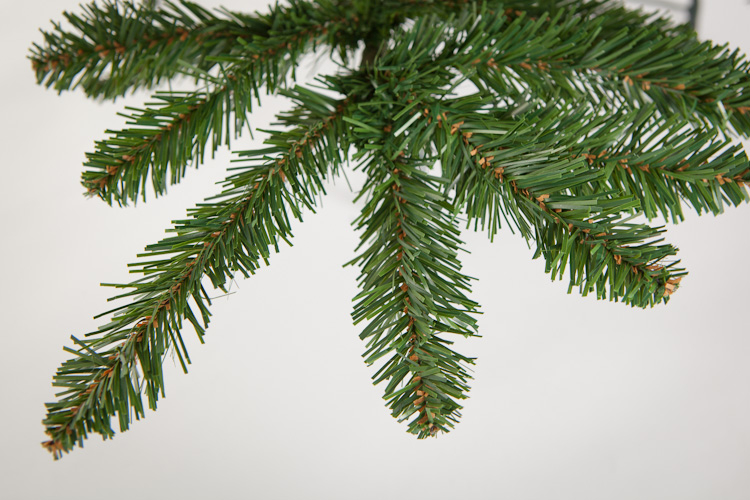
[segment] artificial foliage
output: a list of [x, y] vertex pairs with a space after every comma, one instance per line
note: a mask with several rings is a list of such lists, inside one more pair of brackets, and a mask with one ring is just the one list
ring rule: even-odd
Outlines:
[[[686, 274], [653, 218], [680, 221], [686, 209], [717, 214], [748, 199], [750, 164], [736, 138], [750, 135], [750, 77], [746, 60], [737, 51], [698, 40], [693, 29], [606, 1], [446, 0], [287, 0], [262, 13], [214, 12], [188, 1], [137, 4], [105, 0], [65, 14], [66, 24], [55, 24], [30, 56], [38, 82], [59, 92], [78, 89], [95, 99], [114, 99], [136, 89], [151, 89], [179, 76], [195, 81], [195, 91], [156, 91], [144, 107], [124, 110], [128, 123], [122, 130], [109, 130], [86, 157], [82, 183], [86, 194], [116, 206], [161, 195], [207, 156], [253, 125], [252, 108], [268, 94], [282, 94], [293, 103], [267, 134], [263, 150], [239, 151], [220, 192], [192, 209], [168, 231], [172, 234], [147, 248], [130, 268], [141, 278], [119, 285], [118, 306], [100, 315], [110, 318], [94, 332], [72, 337], [71, 358], [60, 366], [52, 383], [62, 391], [47, 406], [45, 447], [58, 459], [94, 432], [107, 438], [127, 429], [164, 395], [163, 360], [173, 351], [186, 371], [190, 360], [181, 335], [188, 324], [202, 341], [210, 318], [208, 286], [223, 290], [235, 275], [250, 276], [291, 238], [291, 221], [313, 210], [328, 181], [348, 168], [361, 169], [368, 179], [361, 188], [362, 212], [355, 222], [362, 241], [352, 262], [361, 272], [352, 315], [365, 345], [364, 361], [375, 366], [374, 383], [382, 385], [387, 407], [419, 439], [450, 430], [457, 423], [469, 387], [471, 359], [453, 350], [451, 337], [476, 335], [478, 306], [470, 297], [472, 279], [461, 272], [459, 230], [463, 224], [494, 236], [504, 224], [532, 244], [553, 279], [567, 277], [569, 289], [641, 308], [667, 302]], [[307, 53], [329, 53], [339, 69], [307, 86], [295, 85], [295, 69]]]

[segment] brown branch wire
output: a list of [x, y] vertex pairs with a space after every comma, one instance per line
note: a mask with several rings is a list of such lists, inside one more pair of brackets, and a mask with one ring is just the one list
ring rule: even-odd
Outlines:
[[[418, 366], [422, 365], [418, 354], [415, 350], [420, 346], [414, 317], [410, 311], [411, 301], [407, 293], [409, 289], [408, 285], [403, 277], [403, 273], [407, 272], [404, 266], [400, 265], [397, 270], [401, 282], [399, 288], [404, 297], [403, 317], [408, 319], [404, 335], [408, 336], [407, 358]], [[427, 409], [427, 400], [429, 393], [421, 381], [421, 375], [413, 375], [410, 384], [417, 383], [411, 392], [415, 397], [413, 404], [417, 409], [419, 417], [417, 423], [421, 428], [421, 430], [433, 435], [438, 432], [438, 427], [433, 423], [434, 415]], [[407, 234], [401, 227], [407, 216], [400, 208], [409, 202], [399, 195], [399, 179], [406, 178], [399, 169], [395, 168], [393, 172], [392, 196], [395, 203], [398, 230], [397, 237], [408, 245]], [[399, 250], [395, 258], [400, 262], [403, 258], [403, 250]], [[393, 128], [389, 125], [384, 128], [385, 133], [389, 133]]]

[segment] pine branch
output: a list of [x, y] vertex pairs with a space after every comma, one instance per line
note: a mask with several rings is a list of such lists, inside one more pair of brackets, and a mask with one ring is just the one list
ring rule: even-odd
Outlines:
[[351, 118], [345, 118], [351, 125], [368, 180], [360, 195], [370, 197], [356, 223], [361, 232], [361, 254], [351, 262], [361, 266], [360, 288], [352, 315], [356, 323], [369, 320], [359, 337], [368, 342], [364, 360], [370, 365], [386, 358], [373, 377], [375, 384], [386, 383], [384, 396], [394, 416], [400, 420], [409, 420], [408, 431], [422, 438], [433, 436], [439, 431], [448, 432], [459, 419], [461, 406], [457, 401], [466, 397], [469, 376], [466, 367], [474, 361], [450, 349], [451, 342], [439, 336], [440, 332], [472, 336], [476, 329], [477, 304], [467, 297], [470, 279], [462, 274], [457, 255], [461, 243], [452, 208], [440, 189], [445, 180], [424, 172], [432, 161], [418, 159], [430, 146], [430, 128], [415, 106], [400, 98], [410, 90], [430, 89], [431, 75], [422, 75], [418, 67], [393, 75], [384, 69], [393, 58], [409, 59], [420, 50], [418, 45], [411, 51], [393, 51], [374, 62], [375, 91], [369, 102], [361, 103]]
[[131, 127], [118, 131], [107, 131], [111, 137], [96, 143], [96, 151], [87, 154], [86, 169], [82, 175], [82, 184], [90, 195], [96, 194], [110, 205], [114, 202], [124, 206], [131, 200], [146, 199], [146, 187], [149, 177], [156, 196], [164, 194], [168, 185], [180, 182], [189, 164], [202, 164], [207, 148], [212, 155], [224, 143], [229, 144], [232, 131], [236, 136], [246, 123], [250, 98], [249, 89], [244, 84], [236, 85], [234, 81], [228, 79], [228, 84], [211, 92], [162, 92], [155, 95], [156, 102], [149, 103], [145, 109], [127, 108], [132, 114], [126, 116]]
[[683, 205], [692, 206], [699, 214], [704, 211], [718, 214], [722, 212], [725, 204], [736, 206], [750, 199], [745, 184], [750, 182], [750, 162], [741, 146], [720, 137], [719, 131], [712, 129], [698, 129], [686, 130], [679, 119], [670, 119], [661, 123], [652, 121], [647, 107], [633, 122], [620, 141], [608, 148], [597, 147], [582, 153], [592, 168], [604, 170], [607, 179], [602, 183], [604, 188], [638, 198], [644, 214], [651, 220], [660, 214], [666, 219], [672, 218], [676, 222], [684, 220]]
[[110, 204], [114, 201], [122, 205], [131, 200], [136, 201], [140, 193], [145, 202], [146, 183], [150, 174], [156, 196], [165, 193], [168, 182], [174, 184], [181, 180], [189, 163], [197, 165], [202, 162], [207, 148], [213, 154], [223, 142], [229, 146], [231, 135], [238, 135], [247, 122], [253, 96], [260, 102], [259, 89], [265, 85], [267, 92], [275, 92], [285, 85], [286, 77], [296, 66], [299, 55], [309, 48], [330, 40], [333, 34], [350, 26], [350, 19], [341, 18], [315, 24], [313, 19], [307, 18], [305, 22], [261, 42], [246, 44], [244, 54], [221, 59], [227, 66], [217, 78], [205, 74], [201, 77], [209, 80], [209, 91], [165, 92], [155, 94], [157, 101], [142, 109], [128, 108], [132, 113], [125, 116], [132, 127], [119, 131], [108, 131], [110, 137], [96, 144], [96, 151], [88, 154], [82, 181], [89, 195], [95, 194]]
[[566, 112], [554, 109], [531, 114], [518, 121], [512, 120], [509, 112], [496, 109], [480, 114], [475, 110], [484, 106], [485, 100], [479, 95], [447, 102], [441, 113], [442, 133], [437, 136], [436, 149], [443, 152], [444, 174], [452, 174], [458, 195], [457, 206], [465, 206], [470, 220], [490, 222], [490, 236], [495, 235], [502, 219], [510, 218], [525, 238], [537, 240], [537, 256], [544, 255], [553, 278], [562, 274], [569, 263], [571, 287], [578, 286], [584, 295], [595, 290], [599, 298], [606, 298], [608, 285], [610, 300], [621, 301], [643, 308], [667, 300], [685, 273], [674, 262], [665, 264], [664, 260], [676, 254], [676, 249], [669, 245], [659, 245], [661, 230], [627, 222], [629, 214], [641, 210], [639, 201], [629, 194], [590, 188], [606, 180], [607, 171], [588, 168], [587, 161], [568, 151], [582, 140], [591, 145], [615, 142], [626, 132], [633, 117], [629, 115], [602, 118], [580, 111]]
[[266, 78], [281, 79], [276, 73], [284, 58], [270, 57], [287, 51], [294, 61], [307, 46], [303, 42], [311, 42], [313, 46], [325, 44], [345, 55], [356, 50], [358, 41], [376, 28], [385, 33], [407, 15], [417, 15], [429, 7], [421, 4], [405, 9], [400, 2], [387, 2], [375, 10], [369, 3], [358, 2], [354, 7], [339, 3], [290, 0], [287, 5], [275, 4], [268, 13], [250, 15], [222, 10], [215, 14], [190, 1], [166, 2], [166, 8], [156, 9], [146, 4], [138, 6], [134, 2], [105, 0], [102, 6], [94, 3], [83, 7], [83, 15], [67, 12], [62, 13], [72, 27], [70, 31], [55, 22], [53, 31], [44, 32], [44, 45], [34, 44], [30, 58], [39, 83], [60, 91], [82, 87], [88, 96], [112, 99], [140, 88], [153, 88], [161, 82], [184, 74], [199, 80], [220, 65], [253, 59], [256, 67]]
[[584, 220], [586, 227], [573, 219], [561, 217], [551, 224], [547, 219], [537, 220], [535, 238], [537, 246], [535, 257], [544, 256], [546, 263], [545, 271], [551, 274], [552, 279], [561, 278], [567, 268], [570, 272], [568, 293], [576, 286], [583, 296], [595, 291], [597, 299], [608, 298], [614, 302], [621, 301], [639, 307], [653, 306], [669, 298], [687, 273], [677, 266], [679, 261], [665, 261], [676, 254], [676, 249], [669, 244], [659, 244], [664, 230], [630, 222], [617, 215], [600, 215]]
[[[634, 112], [616, 113], [607, 120], [579, 109], [575, 112], [561, 108], [549, 108], [545, 111], [529, 107], [525, 114], [517, 115], [517, 109], [499, 109], [488, 96], [475, 96], [442, 103], [442, 108], [453, 114], [450, 121], [468, 120], [462, 129], [469, 131], [463, 141], [473, 143], [472, 157], [480, 151], [497, 147], [512, 149], [514, 152], [496, 151], [488, 161], [502, 161], [508, 155], [524, 152], [525, 144], [501, 146], [513, 137], [497, 140], [493, 137], [472, 136], [471, 127], [492, 126], [508, 132], [517, 130], [524, 123], [535, 128], [527, 140], [539, 145], [546, 143], [552, 148], [564, 147], [547, 158], [550, 163], [571, 161], [582, 156], [589, 165], [588, 181], [566, 187], [571, 200], [582, 200], [591, 195], [612, 193], [639, 200], [639, 210], [651, 220], [660, 214], [677, 222], [684, 218], [684, 205], [691, 206], [700, 214], [703, 210], [719, 214], [727, 203], [736, 206], [749, 199], [745, 184], [750, 180], [750, 163], [741, 147], [724, 138], [714, 129], [686, 129], [678, 116], [665, 121], [654, 119], [652, 106]], [[449, 158], [444, 154], [441, 161], [454, 177], [461, 166], [460, 160]], [[566, 117], [559, 122], [537, 122], [545, 114], [549, 117]], [[483, 199], [473, 203], [484, 211], [493, 204]], [[562, 186], [552, 184], [547, 189], [557, 189]], [[494, 174], [502, 178], [502, 171]]]
[[128, 90], [153, 87], [165, 79], [174, 78], [181, 70], [177, 60], [208, 72], [217, 63], [212, 57], [228, 54], [242, 48], [237, 39], [249, 40], [268, 37], [274, 16], [250, 16], [226, 13], [220, 17], [194, 3], [186, 1], [168, 2], [164, 9], [155, 9], [146, 5], [139, 6], [130, 1], [116, 1], [107, 0], [100, 4], [94, 3], [84, 6], [82, 15], [65, 11], [63, 15], [72, 28], [72, 32], [55, 23], [54, 30], [43, 32], [45, 41], [43, 45], [35, 44], [30, 57], [38, 82], [61, 92], [81, 87], [88, 96], [111, 99], [124, 95]]
[[[202, 275], [213, 272], [212, 278], [223, 285], [228, 271], [224, 261], [227, 247], [242, 250], [246, 246], [246, 254], [232, 257], [245, 270], [253, 270], [259, 257], [268, 255], [267, 246], [276, 244], [276, 238], [286, 238], [289, 230], [286, 213], [271, 213], [267, 207], [273, 203], [279, 210], [291, 201], [288, 193], [283, 192], [281, 176], [271, 177], [271, 168], [266, 170], [269, 180], [263, 182], [263, 189], [245, 192], [213, 205], [193, 224], [183, 223], [178, 236], [165, 239], [158, 244], [147, 248], [149, 255], [172, 254], [169, 258], [150, 262], [141, 267], [147, 278], [127, 285], [132, 291], [115, 298], [132, 296], [134, 300], [128, 305], [114, 310], [117, 314], [109, 324], [100, 327], [92, 341], [77, 341], [78, 349], [65, 349], [78, 357], [64, 363], [58, 370], [52, 385], [66, 388], [58, 402], [47, 404], [48, 417], [43, 421], [52, 440], [42, 443], [58, 458], [77, 444], [81, 445], [89, 432], [98, 432], [106, 438], [114, 435], [109, 416], [119, 416], [121, 432], [129, 428], [131, 407], [137, 419], [145, 415], [141, 398], [141, 371], [150, 408], [155, 409], [159, 393], [163, 393], [162, 360], [170, 347], [174, 348], [184, 369], [189, 361], [180, 333], [183, 320], [189, 321], [201, 338], [208, 323], [210, 300], [201, 283]], [[192, 228], [197, 225], [202, 230], [198, 232]]]
[[[386, 382], [385, 396], [395, 418], [410, 421], [408, 431], [422, 438], [434, 435], [439, 431], [447, 432], [459, 419], [461, 406], [456, 400], [466, 398], [468, 375], [465, 366], [474, 361], [448, 348], [453, 343], [437, 335], [442, 332], [472, 336], [476, 328], [475, 314], [478, 305], [465, 296], [470, 291], [469, 278], [461, 274], [457, 254], [460, 245], [459, 234], [447, 203], [437, 188], [441, 181], [421, 171], [419, 163], [400, 159], [390, 164], [391, 176], [373, 193], [358, 222], [358, 228], [363, 231], [361, 247], [369, 244], [355, 260], [362, 269], [360, 285], [363, 290], [355, 299], [357, 303], [352, 315], [356, 323], [366, 319], [371, 320], [359, 336], [368, 342], [364, 360], [370, 365], [390, 355], [373, 377], [375, 384]], [[377, 161], [368, 168], [385, 169], [386, 165]]]
[[476, 63], [476, 81], [492, 89], [502, 98], [522, 95], [519, 85], [549, 102], [561, 97], [572, 100], [591, 99], [594, 106], [606, 101], [610, 106], [636, 109], [653, 102], [662, 117], [681, 116], [686, 122], [724, 130], [727, 122], [737, 132], [746, 136], [750, 133], [750, 65], [739, 52], [730, 52], [709, 42], [699, 42], [693, 31], [672, 29], [668, 21], [618, 8], [595, 9], [593, 17], [584, 17], [578, 7], [558, 10], [545, 20], [529, 17], [523, 12], [514, 12], [506, 17], [508, 24], [503, 27], [503, 38], [487, 47], [487, 51]]
[[[237, 270], [247, 277], [268, 260], [272, 246], [277, 252], [279, 239], [288, 240], [290, 234], [290, 216], [301, 218], [302, 209], [311, 208], [325, 176], [342, 161], [337, 150], [344, 129], [342, 117], [347, 111], [348, 100], [339, 102], [323, 96], [317, 96], [316, 101], [330, 101], [332, 110], [322, 115], [316, 112], [308, 113], [306, 125], [271, 136], [268, 149], [242, 152], [248, 164], [236, 168], [237, 173], [228, 178], [223, 192], [189, 212], [191, 218], [179, 221], [173, 231], [177, 234], [148, 247], [141, 258], [148, 259], [134, 265], [132, 271], [145, 276], [127, 285], [113, 285], [130, 290], [113, 299], [131, 298], [131, 302], [103, 314], [115, 313], [111, 322], [101, 327], [86, 340], [74, 339], [77, 349], [65, 348], [77, 357], [65, 362], [58, 370], [52, 385], [65, 388], [57, 402], [47, 404], [48, 415], [44, 422], [51, 440], [42, 444], [57, 457], [83, 443], [89, 432], [98, 432], [106, 438], [114, 435], [109, 418], [117, 414], [122, 432], [129, 427], [131, 410], [137, 419], [145, 415], [141, 395], [143, 383], [150, 408], [155, 409], [159, 394], [164, 395], [162, 360], [170, 348], [174, 349], [185, 371], [190, 361], [181, 336], [183, 321], [189, 320], [201, 339], [209, 320], [210, 300], [201, 279], [207, 277], [214, 287], [222, 289]], [[297, 102], [310, 103], [312, 92], [291, 91]]]

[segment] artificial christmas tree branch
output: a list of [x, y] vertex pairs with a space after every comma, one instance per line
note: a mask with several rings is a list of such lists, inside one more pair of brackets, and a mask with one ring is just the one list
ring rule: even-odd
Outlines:
[[459, 249], [458, 230], [443, 195], [433, 186], [440, 180], [432, 178], [405, 159], [392, 162], [389, 171], [389, 182], [382, 184], [366, 205], [359, 226], [364, 229], [362, 242], [373, 241], [356, 260], [362, 268], [361, 286], [364, 290], [358, 297], [353, 316], [355, 323], [364, 319], [370, 320], [360, 337], [367, 341], [366, 362], [371, 365], [386, 355], [393, 353], [373, 377], [375, 383], [386, 382], [385, 396], [393, 415], [401, 420], [412, 418], [408, 431], [424, 437], [453, 426], [460, 415], [457, 411], [462, 407], [454, 400], [466, 398], [468, 374], [463, 365], [473, 361], [449, 349], [450, 342], [438, 336], [436, 332], [456, 333], [466, 336], [473, 335], [475, 320], [471, 315], [478, 305], [463, 295], [469, 288], [467, 277], [461, 275], [457, 255]]
[[115, 434], [109, 423], [111, 416], [118, 415], [121, 432], [129, 427], [131, 407], [137, 419], [145, 414], [141, 394], [144, 383], [150, 409], [155, 409], [159, 394], [165, 395], [161, 361], [171, 346], [185, 371], [190, 360], [181, 337], [183, 320], [188, 320], [201, 338], [208, 323], [210, 300], [201, 282], [205, 275], [214, 287], [223, 288], [237, 270], [248, 276], [269, 259], [271, 246], [278, 252], [278, 238], [286, 240], [291, 235], [288, 210], [298, 219], [304, 207], [311, 208], [316, 194], [323, 187], [322, 180], [341, 159], [332, 146], [341, 128], [341, 119], [348, 101], [338, 102], [299, 88], [289, 95], [307, 104], [311, 96], [334, 107], [334, 113], [305, 117], [305, 124], [288, 132], [272, 135], [268, 142], [275, 145], [260, 151], [242, 153], [244, 166], [227, 180], [227, 187], [221, 194], [189, 212], [193, 218], [179, 221], [174, 230], [177, 234], [148, 247], [141, 258], [154, 259], [137, 264], [131, 272], [143, 273], [145, 277], [129, 284], [115, 286], [132, 290], [113, 298], [132, 298], [133, 302], [103, 314], [116, 313], [112, 321], [84, 340], [74, 339], [81, 350], [65, 349], [78, 356], [64, 364], [56, 373], [54, 385], [66, 388], [58, 402], [48, 405], [48, 416], [44, 422], [50, 439], [44, 445], [58, 457], [82, 442], [89, 432], [97, 432], [106, 437]]
[[[466, 297], [469, 287], [469, 278], [461, 274], [457, 254], [460, 244], [453, 209], [440, 188], [446, 179], [432, 176], [424, 171], [425, 163], [416, 156], [422, 149], [428, 126], [419, 109], [406, 107], [399, 98], [410, 86], [392, 76], [382, 75], [374, 98], [395, 114], [389, 115], [372, 110], [367, 116], [354, 114], [360, 124], [354, 131], [354, 143], [366, 157], [364, 168], [370, 181], [364, 191], [369, 197], [357, 222], [364, 250], [354, 261], [361, 266], [360, 286], [364, 291], [355, 298], [354, 321], [370, 320], [359, 337], [367, 341], [366, 362], [372, 364], [390, 355], [373, 377], [375, 383], [387, 382], [384, 396], [395, 418], [410, 421], [408, 431], [423, 438], [448, 429], [458, 421], [461, 407], [456, 400], [466, 398], [468, 374], [464, 366], [474, 362], [447, 347], [453, 342], [438, 336], [437, 331], [472, 336], [477, 322], [471, 315], [478, 305]], [[420, 81], [415, 71], [415, 84]]]
[[[138, 7], [126, 1], [85, 6], [83, 15], [65, 14], [73, 30], [57, 25], [31, 53], [38, 81], [59, 91], [81, 87], [89, 96], [112, 99], [184, 74], [196, 80], [197, 90], [158, 92], [144, 108], [127, 108], [128, 127], [111, 133], [88, 154], [82, 181], [88, 192], [119, 206], [146, 196], [149, 182], [157, 196], [182, 178], [189, 164], [197, 165], [250, 124], [253, 101], [260, 102], [261, 90], [290, 98], [296, 106], [277, 117], [279, 130], [269, 131], [265, 149], [240, 152], [221, 193], [194, 208], [169, 231], [175, 234], [149, 247], [130, 271], [144, 276], [123, 286], [110, 322], [65, 349], [76, 357], [60, 366], [52, 384], [64, 390], [48, 406], [46, 447], [58, 458], [93, 432], [112, 437], [111, 417], [118, 417], [121, 432], [145, 414], [142, 393], [153, 410], [164, 389], [162, 362], [172, 349], [186, 372], [189, 359], [181, 334], [187, 320], [202, 340], [210, 316], [207, 283], [222, 290], [237, 272], [248, 277], [291, 237], [291, 221], [312, 210], [326, 183], [351, 161], [367, 178], [357, 199], [365, 202], [356, 224], [362, 239], [355, 260], [361, 272], [352, 316], [366, 342], [365, 363], [379, 365], [373, 377], [394, 417], [408, 421], [407, 430], [423, 439], [453, 429], [470, 386], [468, 368], [475, 360], [452, 350], [449, 335], [475, 336], [479, 305], [469, 297], [471, 279], [461, 272], [459, 223], [487, 230], [492, 239], [504, 223], [534, 245], [553, 279], [569, 274], [569, 289], [644, 308], [668, 302], [686, 274], [674, 258], [677, 249], [663, 242], [664, 229], [639, 222], [638, 217], [683, 220], [685, 207], [716, 214], [749, 199], [750, 163], [733, 135], [750, 136], [750, 74], [741, 54], [697, 39], [693, 30], [604, 1], [354, 0], [292, 0], [263, 14], [212, 13], [188, 1]], [[318, 78], [318, 90], [289, 84], [302, 57], [322, 46], [339, 61], [338, 73]]]
[[207, 71], [217, 63], [209, 57], [225, 54], [232, 51], [237, 39], [267, 38], [271, 29], [270, 16], [263, 18], [233, 14], [219, 17], [196, 4], [185, 2], [177, 4], [168, 3], [167, 8], [158, 10], [146, 5], [137, 7], [129, 3], [122, 4], [106, 2], [100, 7], [96, 5], [85, 6], [83, 16], [67, 12], [63, 15], [76, 31], [70, 33], [57, 24], [54, 31], [44, 32], [45, 46], [36, 46], [32, 60], [39, 81], [60, 91], [82, 87], [87, 95], [94, 97], [113, 98], [142, 87], [151, 88], [162, 80], [174, 77], [181, 71], [180, 66], [173, 63], [178, 60]]
[[[545, 112], [538, 121], [519, 125], [507, 120], [492, 123], [488, 116], [481, 123], [471, 123], [469, 115], [459, 121], [463, 131], [461, 140], [450, 141], [449, 134], [459, 129], [446, 111], [442, 137], [437, 146], [448, 150], [450, 144], [454, 149], [448, 156], [465, 159], [465, 166], [456, 180], [456, 190], [473, 195], [467, 201], [469, 218], [485, 219], [487, 207], [497, 207], [505, 214], [510, 214], [516, 226], [525, 237], [536, 241], [539, 255], [544, 255], [548, 263], [547, 270], [553, 277], [561, 275], [569, 261], [571, 287], [578, 286], [584, 295], [596, 289], [599, 298], [605, 298], [608, 284], [610, 300], [621, 300], [641, 307], [658, 303], [669, 286], [678, 283], [683, 274], [675, 262], [664, 265], [661, 261], [677, 252], [670, 245], [657, 245], [653, 239], [660, 232], [643, 225], [623, 225], [609, 214], [630, 211], [640, 206], [634, 198], [597, 194], [587, 185], [601, 178], [603, 171], [592, 170], [577, 155], [559, 156], [560, 151], [567, 152], [571, 144], [576, 144], [589, 130], [565, 126], [565, 121], [586, 121], [585, 116]], [[620, 133], [612, 119], [593, 121], [608, 134]], [[573, 136], [566, 138], [562, 132], [546, 139], [539, 130], [572, 130]], [[489, 234], [494, 234], [499, 226], [499, 216], [493, 215]], [[542, 124], [548, 120], [559, 121], [554, 127]], [[487, 127], [495, 124], [495, 129], [478, 130], [478, 126]], [[498, 198], [490, 203], [485, 200]]]
[[267, 14], [249, 15], [225, 11], [218, 16], [192, 2], [166, 3], [167, 8], [156, 10], [147, 6], [137, 7], [128, 2], [104, 2], [102, 7], [93, 4], [86, 7], [84, 17], [65, 12], [66, 18], [77, 32], [72, 35], [57, 24], [54, 32], [45, 32], [45, 46], [36, 46], [31, 59], [39, 81], [60, 91], [83, 87], [85, 92], [92, 97], [114, 98], [141, 87], [150, 88], [162, 81], [183, 74], [199, 77], [221, 63], [241, 61], [256, 67], [238, 68], [237, 73], [256, 79], [256, 91], [267, 77], [271, 84], [269, 91], [273, 91], [286, 72], [278, 70], [309, 48], [308, 43], [316, 45], [335, 38], [337, 32], [355, 25], [355, 18], [348, 18], [342, 9], [327, 9], [311, 2], [296, 0], [291, 6], [277, 5]]
[[[152, 185], [157, 196], [166, 190], [167, 178], [173, 185], [183, 177], [188, 163], [202, 163], [208, 140], [212, 142], [210, 149], [212, 153], [224, 143], [229, 147], [231, 134], [238, 135], [246, 123], [253, 95], [260, 101], [259, 90], [263, 86], [271, 93], [284, 86], [288, 73], [294, 69], [299, 54], [333, 36], [351, 23], [347, 18], [315, 23], [315, 19], [306, 16], [304, 24], [296, 14], [288, 20], [276, 21], [293, 26], [279, 35], [264, 38], [262, 43], [244, 43], [244, 52], [235, 56], [222, 56], [221, 61], [229, 64], [216, 78], [194, 69], [196, 78], [207, 80], [211, 88], [206, 91], [161, 93], [154, 96], [160, 101], [143, 110], [131, 110], [132, 114], [127, 117], [133, 127], [120, 131], [108, 131], [112, 136], [97, 144], [97, 151], [88, 155], [87, 170], [83, 175], [83, 184], [90, 194], [97, 194], [111, 204], [113, 200], [125, 205], [129, 199], [135, 201], [140, 193], [145, 198], [146, 181], [150, 168]], [[278, 8], [277, 17], [288, 13]]]
[[[652, 101], [662, 116], [680, 115], [687, 123], [700, 122], [723, 129], [727, 120], [736, 132], [747, 137], [750, 127], [748, 116], [750, 104], [746, 91], [750, 85], [748, 77], [748, 64], [738, 52], [697, 40], [693, 31], [671, 31], [667, 20], [651, 19], [645, 15], [636, 16], [624, 9], [610, 9], [593, 12], [590, 17], [566, 17], [558, 11], [558, 17], [548, 19], [542, 28], [526, 21], [521, 14], [504, 31], [515, 35], [500, 52], [500, 58], [497, 50], [478, 61], [477, 73], [484, 84], [497, 90], [500, 98], [514, 91], [514, 83], [533, 89], [537, 96], [567, 96], [574, 99], [587, 98], [597, 102], [604, 101], [618, 107], [627, 105], [638, 107]], [[534, 44], [519, 52], [512, 50], [511, 44]], [[543, 29], [544, 36], [537, 36], [537, 29]]]

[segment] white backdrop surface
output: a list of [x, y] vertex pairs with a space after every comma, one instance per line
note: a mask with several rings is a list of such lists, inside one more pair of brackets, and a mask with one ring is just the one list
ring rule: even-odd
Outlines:
[[[167, 498], [348, 499], [419, 498], [620, 500], [704, 499], [747, 500], [750, 496], [750, 338], [747, 321], [750, 304], [748, 253], [750, 204], [718, 216], [693, 217], [668, 231], [690, 273], [669, 305], [643, 311], [566, 293], [566, 282], [551, 282], [522, 239], [504, 230], [491, 245], [484, 235], [466, 231], [465, 272], [476, 277], [474, 298], [482, 305], [479, 339], [460, 342], [460, 351], [478, 357], [472, 391], [459, 427], [435, 440], [417, 441], [391, 418], [360, 356], [364, 348], [349, 317], [357, 270], [341, 266], [352, 257], [358, 238], [350, 226], [359, 211], [345, 182], [332, 184], [320, 210], [295, 227], [294, 247], [287, 247], [253, 278], [235, 282], [230, 296], [216, 299], [205, 346], [186, 333], [193, 364], [187, 376], [170, 360], [166, 375], [167, 397], [130, 430], [105, 443], [96, 436], [57, 463], [41, 448], [43, 403], [52, 399], [51, 375], [65, 358], [70, 336], [92, 331], [101, 323], [90, 318], [104, 309], [111, 291], [97, 284], [129, 280], [126, 265], [191, 205], [214, 192], [232, 155], [224, 151], [157, 200], [121, 210], [82, 196], [79, 181], [82, 160], [105, 129], [123, 125], [116, 112], [146, 100], [143, 94], [105, 104], [86, 100], [78, 91], [57, 95], [36, 85], [26, 55], [33, 40], [65, 9], [77, 10], [77, 1], [4, 2], [0, 33], [3, 76], [0, 80], [2, 163], [0, 211], [4, 219], [0, 257], [2, 263], [0, 371], [0, 497], [11, 499], [144, 499]], [[711, 0], [700, 15], [701, 36], [750, 50], [750, 7], [742, 0]], [[261, 128], [286, 104], [280, 99], [269, 99], [253, 120]], [[241, 10], [264, 9], [265, 1], [203, 1]], [[252, 147], [247, 137], [237, 146]]]

